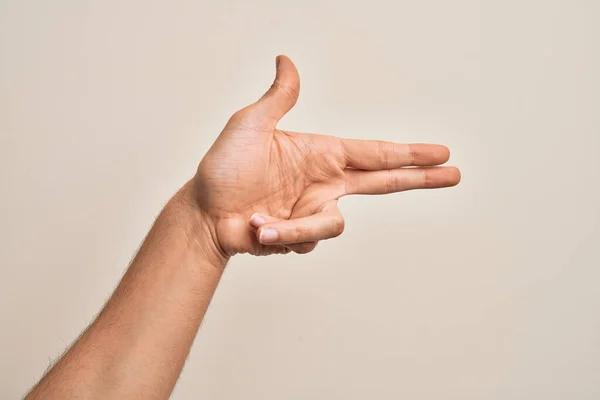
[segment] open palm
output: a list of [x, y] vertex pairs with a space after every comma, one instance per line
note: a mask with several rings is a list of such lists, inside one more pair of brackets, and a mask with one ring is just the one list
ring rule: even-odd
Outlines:
[[277, 74], [273, 85], [259, 101], [235, 113], [200, 164], [194, 180], [201, 209], [212, 219], [219, 246], [226, 255], [245, 253], [261, 255], [294, 251], [300, 253], [311, 251], [319, 240], [335, 237], [343, 232], [344, 221], [336, 203], [340, 197], [351, 194], [383, 194], [412, 189], [454, 186], [460, 181], [460, 172], [455, 167], [436, 167], [449, 159], [449, 149], [440, 145], [418, 144], [405, 145], [379, 141], [343, 139], [330, 136], [291, 132], [277, 129], [275, 124], [295, 105], [299, 92], [299, 78], [297, 70], [289, 58], [280, 55], [277, 59]]

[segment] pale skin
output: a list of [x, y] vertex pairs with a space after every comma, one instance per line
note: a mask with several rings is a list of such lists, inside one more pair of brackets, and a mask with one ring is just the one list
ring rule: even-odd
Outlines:
[[260, 100], [234, 114], [201, 162], [195, 175], [169, 202], [158, 218], [114, 293], [96, 319], [28, 394], [25, 399], [168, 399], [175, 385], [196, 334], [228, 260], [237, 253], [264, 255], [293, 252], [306, 253], [313, 250], [319, 241], [335, 237], [343, 233], [344, 221], [336, 202], [340, 197], [355, 194], [384, 194], [413, 189], [450, 187], [460, 182], [460, 172], [454, 167], [442, 166], [449, 158], [449, 151], [445, 146], [428, 144], [402, 144], [342, 139], [330, 136], [291, 132], [277, 129], [277, 122], [295, 105], [299, 92], [298, 71], [288, 57], [278, 56], [276, 81]]

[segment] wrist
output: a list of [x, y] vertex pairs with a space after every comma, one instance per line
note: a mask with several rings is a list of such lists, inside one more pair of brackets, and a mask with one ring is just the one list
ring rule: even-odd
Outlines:
[[220, 244], [217, 237], [215, 222], [212, 218], [199, 207], [193, 181], [189, 181], [178, 191], [165, 208], [165, 210], [169, 209], [174, 214], [178, 224], [184, 231], [190, 250], [198, 257], [209, 263], [214, 267], [219, 268], [224, 268], [230, 258], [223, 249]]

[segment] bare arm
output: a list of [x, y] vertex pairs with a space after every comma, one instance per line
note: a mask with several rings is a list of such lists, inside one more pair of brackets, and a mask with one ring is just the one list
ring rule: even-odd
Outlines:
[[134, 260], [114, 293], [98, 317], [71, 348], [30, 393], [26, 399], [167, 399], [176, 382], [195, 336], [227, 261], [215, 246], [210, 229], [194, 202], [193, 192], [190, 183], [175, 195], [159, 216]]
[[414, 189], [438, 188], [456, 185], [461, 178], [457, 168], [442, 166], [449, 158], [449, 150], [442, 145], [419, 144], [401, 144], [370, 140], [366, 141], [279, 130], [276, 123], [295, 105], [299, 92], [299, 75], [293, 63], [286, 57], [278, 57], [276, 81], [260, 100], [234, 114], [201, 162], [195, 175], [165, 207], [115, 292], [96, 320], [29, 394], [27, 399], [167, 399], [174, 387], [197, 331], [229, 257], [239, 253], [260, 255], [311, 252], [320, 240], [330, 239], [343, 233], [344, 221], [336, 202], [343, 196], [357, 194], [385, 194]]

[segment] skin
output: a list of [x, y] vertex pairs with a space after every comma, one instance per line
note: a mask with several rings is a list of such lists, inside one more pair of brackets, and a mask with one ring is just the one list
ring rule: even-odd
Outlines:
[[28, 394], [25, 399], [169, 399], [195, 336], [229, 258], [240, 253], [263, 255], [312, 251], [319, 241], [340, 235], [344, 227], [344, 220], [337, 206], [338, 198], [353, 194], [384, 194], [413, 189], [450, 187], [460, 182], [460, 172], [454, 167], [439, 166], [449, 159], [449, 150], [442, 145], [396, 143], [342, 139], [330, 136], [291, 132], [277, 129], [277, 122], [295, 105], [299, 92], [298, 71], [288, 57], [278, 56], [276, 80], [265, 95], [255, 103], [235, 113], [201, 162], [195, 175], [169, 202], [158, 218], [114, 293], [96, 319]]

